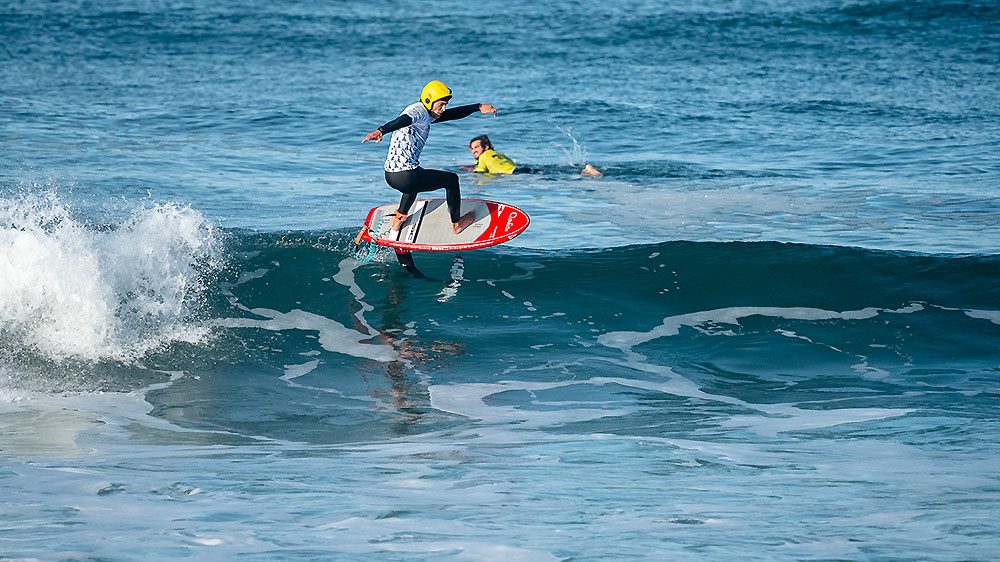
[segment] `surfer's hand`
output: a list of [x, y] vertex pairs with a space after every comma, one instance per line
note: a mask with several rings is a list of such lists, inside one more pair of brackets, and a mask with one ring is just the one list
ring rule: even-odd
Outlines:
[[362, 141], [362, 143], [373, 140], [377, 142], [381, 142], [383, 135], [380, 130], [375, 130], [368, 134]]
[[497, 109], [493, 105], [489, 104], [480, 104], [480, 113], [485, 114], [492, 113], [495, 118], [497, 115]]

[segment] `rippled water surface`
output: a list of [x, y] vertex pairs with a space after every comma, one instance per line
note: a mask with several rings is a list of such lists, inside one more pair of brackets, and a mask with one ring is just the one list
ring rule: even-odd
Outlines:
[[[303, 3], [250, 1], [239, 4], [191, 2], [9, 2], [0, 6], [0, 478], [0, 560], [473, 560], [992, 559], [996, 551], [1000, 313], [1000, 103], [1000, 10], [991, 2], [592, 2], [508, 3], [502, 13], [468, 2]], [[473, 252], [415, 256], [424, 278], [407, 273], [387, 255], [362, 263], [352, 254], [353, 236], [368, 208], [396, 199], [381, 177], [386, 144], [359, 143], [366, 133], [396, 116], [431, 78], [450, 84], [456, 105], [489, 101], [500, 113], [434, 125], [421, 163], [461, 174], [463, 194], [514, 203], [532, 216], [531, 228], [509, 244]], [[502, 152], [540, 173], [488, 178], [466, 172], [468, 139], [485, 132]], [[600, 179], [578, 175], [587, 162], [605, 172]]]

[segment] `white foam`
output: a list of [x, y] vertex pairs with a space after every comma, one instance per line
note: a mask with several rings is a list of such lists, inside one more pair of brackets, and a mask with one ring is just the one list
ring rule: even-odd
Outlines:
[[348, 288], [349, 290], [361, 307], [355, 316], [362, 325], [367, 329], [369, 334], [373, 334], [378, 332], [368, 322], [364, 316], [365, 312], [373, 310], [373, 307], [364, 301], [365, 293], [356, 282], [354, 272], [361, 263], [353, 258], [344, 258], [338, 265], [338, 273], [333, 277], [334, 281]]
[[194, 543], [206, 546], [218, 546], [224, 544], [225, 542], [223, 539], [211, 537], [195, 537], [191, 539]]
[[[625, 346], [623, 365], [641, 372], [657, 374], [666, 379], [667, 383], [648, 383], [655, 386], [649, 386], [634, 382], [624, 384], [658, 390], [675, 395], [737, 405], [747, 409], [759, 412], [764, 415], [749, 415], [735, 416], [723, 425], [743, 427], [763, 435], [772, 436], [782, 432], [822, 428], [843, 424], [864, 422], [903, 416], [913, 411], [912, 409], [835, 409], [829, 410], [801, 408], [786, 404], [750, 403], [730, 396], [709, 394], [701, 390], [696, 384], [677, 374], [669, 367], [647, 362], [644, 356]], [[849, 316], [868, 317], [854, 310]]]
[[840, 425], [873, 421], [902, 416], [913, 410], [906, 409], [864, 408], [834, 409], [805, 409], [784, 405], [760, 405], [755, 407], [764, 410], [773, 417], [765, 417], [757, 415], [747, 416], [735, 416], [721, 424], [725, 427], [741, 427], [752, 429], [758, 434], [772, 437], [784, 432], [821, 429]]
[[264, 308], [254, 308], [250, 312], [267, 320], [260, 320], [249, 318], [231, 318], [214, 321], [213, 325], [231, 328], [256, 328], [274, 331], [293, 330], [316, 331], [318, 335], [320, 345], [328, 351], [383, 362], [398, 360], [398, 353], [389, 345], [360, 343], [368, 336], [347, 328], [341, 324], [324, 316], [296, 309], [286, 313]]
[[51, 359], [76, 358], [90, 360], [109, 358], [128, 360], [174, 340], [196, 341], [208, 334], [204, 328], [187, 322], [202, 293], [204, 271], [218, 266], [218, 245], [214, 227], [192, 208], [165, 204], [135, 210], [125, 221], [111, 229], [91, 227], [80, 221], [52, 195], [5, 199], [0, 199], [0, 333], [6, 347], [30, 350]]
[[542, 410], [519, 408], [515, 406], [489, 406], [484, 399], [503, 392], [523, 390], [530, 393], [575, 385], [588, 385], [602, 386], [611, 384], [678, 395], [690, 395], [707, 399], [743, 403], [737, 400], [709, 395], [699, 390], [689, 381], [680, 377], [673, 377], [668, 381], [657, 382], [608, 377], [596, 377], [591, 379], [544, 382], [504, 381], [497, 383], [470, 383], [464, 384], [430, 385], [428, 389], [432, 406], [439, 410], [493, 423], [517, 423], [523, 428], [529, 427], [534, 428], [586, 421], [607, 417], [622, 416], [634, 411], [638, 406], [593, 408], [591, 403], [560, 402], [558, 410]]
[[988, 310], [982, 310], [970, 309], [964, 311], [966, 315], [972, 318], [987, 320], [995, 324], [1000, 325], [1000, 311]]
[[320, 362], [319, 360], [313, 360], [303, 364], [291, 365], [285, 365], [284, 367], [285, 371], [283, 376], [279, 378], [288, 381], [303, 376], [313, 371], [319, 366]]
[[44, 455], [74, 455], [87, 453], [91, 450], [78, 444], [79, 436], [87, 430], [101, 428], [101, 442], [106, 445], [118, 430], [136, 422], [146, 426], [179, 433], [200, 433], [202, 430], [193, 430], [177, 426], [161, 418], [149, 415], [154, 407], [144, 398], [148, 392], [167, 388], [185, 375], [184, 371], [164, 372], [170, 379], [132, 392], [68, 392], [57, 394], [29, 390], [9, 391], [6, 397], [13, 400], [0, 399], [0, 449], [10, 455], [29, 457]]
[[248, 282], [252, 280], [264, 277], [270, 270], [265, 268], [261, 268], [251, 272], [244, 272], [240, 274], [235, 284], [240, 285]]
[[432, 406], [436, 409], [495, 424], [514, 424], [520, 429], [538, 429], [608, 417], [624, 416], [637, 410], [641, 406], [634, 404], [604, 403], [601, 408], [594, 408], [592, 402], [543, 402], [547, 406], [560, 405], [559, 409], [542, 409], [519, 407], [511, 405], [489, 405], [486, 398], [503, 392], [524, 391], [532, 394], [537, 391], [584, 384], [599, 386], [613, 384], [689, 398], [735, 405], [759, 413], [732, 417], [721, 425], [750, 429], [761, 435], [771, 436], [784, 432], [816, 429], [851, 423], [857, 423], [902, 416], [913, 410], [906, 409], [870, 408], [835, 409], [806, 409], [786, 404], [753, 404], [730, 396], [710, 394], [702, 390], [693, 382], [675, 373], [668, 367], [649, 363], [639, 354], [629, 351], [622, 365], [637, 371], [658, 375], [663, 380], [653, 381], [613, 377], [596, 377], [588, 379], [545, 382], [503, 381], [496, 383], [481, 383], [430, 385], [428, 389]]
[[738, 325], [741, 319], [756, 315], [795, 320], [815, 321], [826, 320], [861, 320], [876, 317], [880, 312], [897, 313], [910, 313], [922, 310], [921, 305], [910, 305], [901, 309], [889, 310], [871, 307], [852, 311], [838, 312], [806, 307], [734, 307], [703, 311], [688, 314], [665, 317], [661, 325], [647, 332], [631, 331], [608, 332], [598, 337], [598, 342], [608, 347], [620, 349], [624, 351], [629, 350], [633, 347], [663, 337], [677, 336], [681, 326], [697, 327], [709, 324], [727, 324]]

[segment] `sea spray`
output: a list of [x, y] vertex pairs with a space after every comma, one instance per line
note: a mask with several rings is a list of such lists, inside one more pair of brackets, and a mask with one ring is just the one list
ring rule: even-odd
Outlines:
[[167, 203], [135, 208], [120, 224], [109, 226], [86, 224], [52, 193], [0, 199], [0, 344], [5, 355], [30, 353], [49, 360], [130, 360], [171, 341], [204, 338], [204, 330], [191, 321], [204, 293], [205, 278], [222, 265], [221, 240], [212, 224], [191, 207]]

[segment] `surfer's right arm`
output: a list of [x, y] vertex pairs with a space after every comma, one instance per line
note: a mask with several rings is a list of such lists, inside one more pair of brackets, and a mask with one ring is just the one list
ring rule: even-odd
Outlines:
[[384, 134], [390, 133], [408, 126], [413, 123], [413, 118], [409, 115], [405, 113], [379, 127], [370, 133], [363, 139], [362, 143], [373, 140], [380, 143]]

